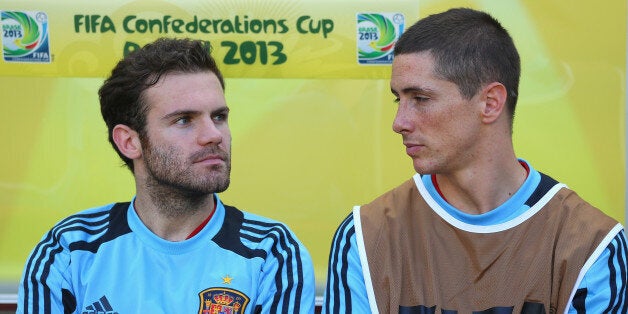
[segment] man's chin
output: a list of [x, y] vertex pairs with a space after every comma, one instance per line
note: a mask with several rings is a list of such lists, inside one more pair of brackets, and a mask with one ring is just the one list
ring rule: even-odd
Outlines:
[[413, 165], [416, 172], [422, 174], [430, 174], [434, 172], [435, 171], [434, 166], [422, 160], [414, 159], [413, 160]]
[[205, 186], [204, 190], [208, 192], [209, 193], [220, 193], [224, 191], [229, 187], [230, 183], [230, 179], [227, 175], [227, 177], [216, 178], [214, 177], [209, 180], [210, 181], [205, 184]]
[[220, 193], [226, 191], [229, 186], [229, 181], [218, 184], [205, 184], [200, 186], [196, 186], [180, 187], [179, 189], [183, 194], [187, 194], [190, 197], [201, 197], [208, 196], [215, 193]]
[[230, 180], [228, 178], [225, 183], [224, 181], [223, 184], [216, 186], [216, 187], [212, 193], [219, 193], [223, 192], [227, 190], [230, 184]]

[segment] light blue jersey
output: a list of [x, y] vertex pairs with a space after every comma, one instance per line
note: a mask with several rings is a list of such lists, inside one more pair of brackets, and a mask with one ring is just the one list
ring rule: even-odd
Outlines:
[[27, 261], [18, 295], [18, 313], [79, 313], [83, 314], [116, 313], [313, 313], [315, 288], [312, 260], [307, 250], [284, 224], [224, 205], [216, 196], [216, 210], [210, 221], [198, 234], [187, 240], [179, 242], [170, 242], [156, 236], [141, 222], [131, 203], [118, 203], [87, 210], [71, 216], [58, 223], [34, 249]]
[[[342, 222], [333, 239], [330, 253], [328, 275], [323, 308], [323, 313], [366, 313], [377, 312], [377, 308], [373, 303], [374, 297], [370, 272], [363, 265], [369, 265], [371, 269], [378, 266], [369, 264], [364, 253], [362, 238], [358, 238], [361, 233], [359, 222], [359, 207]], [[619, 225], [607, 235], [608, 240], [602, 242], [588, 263], [584, 265], [567, 309], [567, 313], [626, 313], [628, 298], [627, 244], [624, 229]], [[414, 176], [418, 186], [429, 194], [431, 208], [456, 228], [488, 232], [497, 226], [517, 225], [520, 218], [529, 215], [534, 215], [531, 206], [537, 203], [543, 196], [547, 198], [544, 186], [552, 186], [557, 183], [548, 177], [541, 174], [529, 166], [529, 176], [522, 186], [511, 198], [498, 208], [481, 215], [469, 215], [453, 207], [440, 195], [430, 175]], [[434, 313], [428, 308], [423, 308], [421, 312], [418, 307], [411, 311], [406, 307], [404, 313]], [[473, 309], [477, 313], [497, 313], [493, 310]], [[405, 267], [426, 267], [423, 265], [406, 265]], [[499, 313], [509, 313], [507, 308], [502, 308]]]

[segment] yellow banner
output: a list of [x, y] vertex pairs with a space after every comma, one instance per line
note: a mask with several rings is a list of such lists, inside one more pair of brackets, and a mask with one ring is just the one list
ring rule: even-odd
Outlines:
[[283, 1], [207, 1], [190, 0], [172, 2], [158, 1], [85, 1], [71, 0], [39, 3], [8, 0], [2, 7], [4, 62], [0, 62], [0, 71], [3, 75], [30, 76], [102, 77], [107, 75], [113, 66], [122, 56], [159, 37], [189, 37], [209, 42], [226, 77], [293, 78], [385, 78], [389, 73], [388, 65], [392, 62], [392, 47], [407, 23], [406, 19], [414, 20], [418, 13], [418, 2], [400, 1], [386, 1], [334, 2], [297, 0]]
[[[107, 142], [106, 128], [100, 116], [97, 91], [116, 61], [127, 51], [161, 36], [190, 37], [209, 41], [227, 78], [226, 93], [233, 139], [232, 185], [220, 196], [227, 204], [286, 222], [309, 249], [314, 261], [318, 287], [324, 286], [330, 242], [335, 230], [354, 204], [363, 204], [412, 176], [413, 168], [399, 137], [390, 129], [396, 108], [389, 87], [390, 66], [386, 62], [386, 40], [372, 37], [379, 25], [394, 24], [396, 14], [403, 13], [405, 30], [420, 17], [460, 5], [488, 11], [501, 21], [513, 37], [522, 57], [522, 77], [513, 133], [517, 156], [528, 160], [535, 168], [565, 183], [592, 204], [623, 223], [625, 219], [625, 177], [626, 1], [610, 1], [601, 5], [593, 1], [461, 1], [417, 1], [215, 0], [155, 1], [110, 0], [106, 1], [46, 0], [37, 1], [5, 0], [0, 5], [1, 12], [22, 12], [2, 18], [3, 46], [26, 51], [6, 54], [0, 60], [0, 145], [4, 154], [0, 154], [0, 279], [15, 287], [30, 249], [57, 221], [84, 208], [130, 199], [134, 193], [134, 179]], [[40, 41], [40, 35], [18, 42], [13, 41], [26, 24], [42, 29], [47, 20], [49, 52]]]

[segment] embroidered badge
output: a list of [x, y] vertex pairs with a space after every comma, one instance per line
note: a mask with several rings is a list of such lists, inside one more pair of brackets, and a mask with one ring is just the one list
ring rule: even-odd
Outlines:
[[232, 289], [220, 287], [215, 287], [213, 288], [209, 288], [199, 293], [200, 301], [200, 305], [199, 314], [233, 314], [244, 313], [249, 301], [249, 297], [239, 291]]

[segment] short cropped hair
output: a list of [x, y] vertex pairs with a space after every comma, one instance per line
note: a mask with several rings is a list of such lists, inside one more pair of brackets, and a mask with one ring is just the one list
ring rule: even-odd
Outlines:
[[418, 21], [405, 31], [395, 45], [394, 55], [429, 52], [435, 61], [435, 74], [457, 85], [462, 95], [468, 99], [472, 98], [485, 83], [498, 82], [505, 86], [508, 94], [506, 104], [509, 111], [512, 125], [517, 100], [520, 75], [520, 57], [512, 39], [506, 30], [497, 20], [487, 13], [466, 8], [455, 8], [444, 12], [428, 16]]
[[120, 124], [125, 125], [138, 132], [141, 136], [145, 136], [146, 116], [149, 108], [143, 97], [143, 92], [158, 82], [163, 75], [174, 72], [183, 73], [194, 73], [208, 71], [213, 72], [219, 80], [224, 91], [225, 86], [223, 77], [210, 53], [211, 49], [209, 43], [197, 40], [185, 39], [161, 38], [132, 52], [119, 61], [98, 92], [102, 115], [108, 129], [108, 140], [129, 169], [133, 172], [133, 161], [121, 153], [113, 140], [112, 132], [115, 126]]

